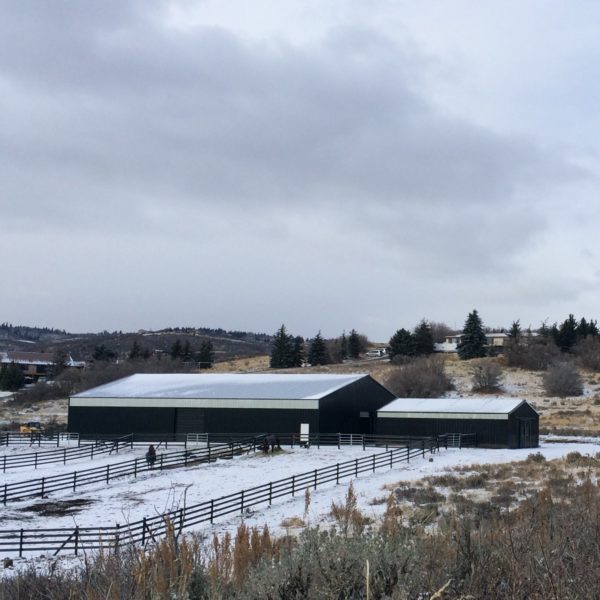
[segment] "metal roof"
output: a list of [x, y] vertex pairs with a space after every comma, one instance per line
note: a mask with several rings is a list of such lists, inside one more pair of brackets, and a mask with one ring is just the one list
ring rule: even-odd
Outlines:
[[229, 374], [137, 374], [86, 391], [73, 396], [71, 398], [190, 398], [199, 399], [269, 399], [288, 400], [301, 399], [319, 399], [368, 375], [364, 374], [340, 375], [324, 374]]
[[473, 398], [398, 398], [379, 409], [377, 413], [427, 413], [431, 414], [440, 413], [463, 414], [501, 414], [508, 415], [526, 401], [521, 398], [498, 396], [497, 397]]

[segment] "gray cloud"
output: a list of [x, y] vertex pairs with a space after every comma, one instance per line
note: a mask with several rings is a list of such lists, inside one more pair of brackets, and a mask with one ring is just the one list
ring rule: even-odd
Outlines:
[[[93, 7], [66, 2], [11, 2], [0, 6], [0, 139], [3, 227], [17, 232], [35, 229], [41, 234], [76, 229], [111, 240], [137, 240], [142, 246], [156, 239], [189, 243], [192, 254], [240, 242], [267, 252], [266, 237], [276, 252], [307, 241], [326, 240], [321, 256], [310, 247], [290, 262], [324, 260], [328, 267], [341, 257], [335, 245], [363, 248], [364, 262], [379, 258], [383, 264], [411, 275], [464, 277], [480, 269], [515, 269], [514, 259], [548, 226], [542, 197], [549, 188], [587, 176], [559, 155], [541, 148], [525, 138], [495, 133], [465, 120], [442, 114], [418, 91], [418, 71], [429, 67], [420, 49], [369, 29], [335, 29], [319, 43], [301, 46], [272, 40], [248, 41], [217, 27], [198, 27], [182, 32], [164, 25], [165, 2], [107, 2]], [[384, 251], [375, 255], [368, 248], [375, 244]], [[124, 276], [104, 273], [107, 282]], [[284, 264], [273, 269], [283, 275]]]

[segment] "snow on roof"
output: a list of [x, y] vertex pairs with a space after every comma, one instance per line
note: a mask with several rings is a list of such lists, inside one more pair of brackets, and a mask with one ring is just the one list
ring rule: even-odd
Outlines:
[[378, 413], [458, 413], [463, 414], [467, 413], [486, 414], [509, 414], [526, 400], [520, 398], [497, 396], [498, 397], [475, 398], [398, 398], [379, 409]]
[[320, 374], [231, 374], [136, 374], [120, 380], [94, 388], [73, 396], [73, 398], [197, 398], [222, 399], [319, 399], [368, 375], [364, 374], [342, 375]]

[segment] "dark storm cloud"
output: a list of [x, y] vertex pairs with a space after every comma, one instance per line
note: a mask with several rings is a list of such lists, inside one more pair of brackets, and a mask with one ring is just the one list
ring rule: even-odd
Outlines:
[[[330, 220], [331, 230], [344, 226], [346, 234], [382, 240], [400, 263], [444, 269], [460, 260], [464, 269], [496, 264], [498, 243], [504, 246], [503, 263], [545, 225], [538, 194], [548, 185], [579, 176], [577, 171], [523, 139], [498, 135], [472, 124], [437, 113], [417, 92], [418, 70], [428, 67], [417, 51], [361, 29], [337, 31], [317, 45], [296, 47], [280, 42], [247, 42], [219, 28], [198, 27], [184, 32], [163, 25], [163, 2], [110, 2], [92, 3], [5, 2], [0, 9], [0, 141], [3, 214], [15, 226], [49, 228], [74, 225], [101, 230], [165, 230], [174, 236], [196, 221], [200, 227], [229, 225], [232, 237], [238, 229], [269, 219], [302, 224], [309, 212]], [[236, 222], [235, 213], [242, 207], [250, 211], [245, 222]], [[170, 223], [170, 213], [176, 213], [185, 224]]]

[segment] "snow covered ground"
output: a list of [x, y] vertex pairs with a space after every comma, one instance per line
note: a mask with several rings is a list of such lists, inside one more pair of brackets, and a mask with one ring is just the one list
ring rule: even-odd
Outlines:
[[[284, 448], [284, 452], [267, 456], [257, 453], [197, 466], [144, 474], [137, 478], [126, 478], [84, 488], [75, 493], [68, 491], [53, 494], [44, 500], [38, 498], [9, 504], [0, 509], [0, 523], [3, 529], [66, 527], [123, 524], [172, 510], [322, 467], [374, 454], [382, 450], [356, 447]], [[352, 481], [362, 513], [375, 519], [385, 511], [385, 502], [373, 503], [373, 499], [384, 498], [389, 494], [382, 487], [401, 481], [414, 481], [460, 465], [504, 463], [522, 460], [533, 452], [540, 452], [549, 459], [562, 457], [573, 451], [593, 455], [600, 451], [600, 439], [588, 438], [571, 443], [565, 441], [543, 442], [539, 449], [508, 450], [472, 449], [449, 449], [425, 458], [418, 458], [372, 474], [363, 474]], [[284, 520], [297, 517], [309, 525], [327, 526], [332, 502], [343, 502], [350, 480], [344, 480], [338, 485], [331, 483], [310, 492], [310, 505], [306, 513], [304, 491], [293, 498], [279, 498], [270, 506], [257, 506], [249, 513], [216, 520], [214, 524], [200, 524], [196, 531], [210, 535], [214, 532], [234, 531], [243, 519], [249, 527], [268, 525], [273, 534], [279, 535], [290, 531]], [[32, 508], [37, 504], [70, 499], [83, 499], [91, 501], [77, 512], [61, 516], [39, 516]], [[0, 481], [21, 481], [40, 476], [41, 470], [6, 474]], [[43, 468], [44, 475], [65, 472], [65, 467], [58, 465]], [[143, 449], [134, 449], [133, 453], [119, 454], [118, 460], [130, 459]], [[102, 460], [114, 461], [115, 456], [92, 461], [85, 466], [100, 466]]]

